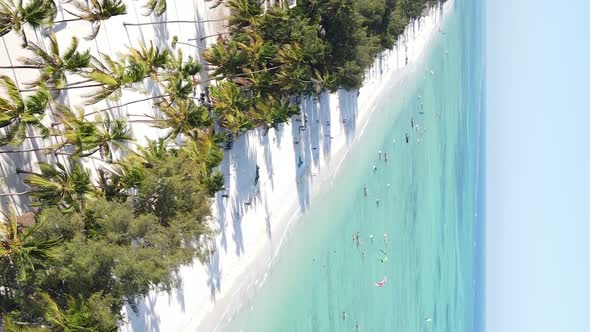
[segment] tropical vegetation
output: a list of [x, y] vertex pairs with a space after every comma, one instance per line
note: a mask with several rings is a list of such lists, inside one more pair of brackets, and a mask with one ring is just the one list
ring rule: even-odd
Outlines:
[[[88, 50], [79, 50], [76, 36], [65, 51], [59, 49], [53, 25], [77, 21], [90, 22], [91, 38], [96, 37], [102, 24], [112, 17], [127, 13], [123, 0], [68, 1], [62, 5], [74, 18], [56, 21], [57, 10], [53, 0], [0, 0], [0, 37], [13, 31], [21, 36], [31, 56], [19, 59], [23, 65], [4, 67], [37, 70], [40, 76], [23, 90], [8, 76], [0, 76], [0, 86], [4, 93], [0, 100], [0, 154], [11, 154], [35, 151], [61, 157], [60, 162], [39, 164], [36, 169], [14, 170], [24, 176], [35, 217], [33, 225], [21, 225], [13, 212], [4, 212], [0, 224], [0, 309], [6, 331], [115, 331], [125, 304], [137, 310], [139, 299], [153, 289], [171, 290], [178, 282], [176, 270], [197, 258], [206, 262], [212, 250], [209, 240], [215, 235], [208, 223], [211, 199], [224, 185], [224, 177], [217, 169], [222, 160], [225, 136], [242, 134], [252, 128], [275, 129], [299, 113], [298, 98], [341, 89], [358, 89], [363, 82], [365, 71], [381, 51], [393, 47], [409, 22], [419, 17], [426, 6], [439, 0], [299, 0], [296, 8], [286, 9], [276, 6], [263, 13], [260, 0], [231, 0], [217, 1], [231, 8], [227, 33], [222, 33], [202, 55], [207, 62], [206, 66], [177, 48], [177, 37], [169, 47], [157, 47], [151, 42], [127, 50], [118, 57], [101, 54], [93, 57]], [[119, 119], [110, 110], [150, 100], [159, 116], [146, 116], [139, 120]], [[165, 137], [142, 146], [135, 144], [130, 125], [137, 120], [166, 132]], [[147, 97], [101, 109], [90, 108], [103, 100], [117, 101], [125, 90], [144, 93]], [[49, 41], [49, 51], [26, 39], [24, 24], [36, 29], [44, 29]], [[85, 88], [84, 105], [65, 105], [62, 91]], [[144, 2], [145, 15], [162, 16], [167, 8], [165, 0], [148, 0]], [[21, 146], [29, 139], [50, 140], [55, 143], [24, 151]], [[102, 161], [94, 173], [83, 166], [89, 158]], [[145, 82], [152, 82], [160, 92], [155, 94], [145, 91]], [[84, 78], [73, 82], [72, 77]]]

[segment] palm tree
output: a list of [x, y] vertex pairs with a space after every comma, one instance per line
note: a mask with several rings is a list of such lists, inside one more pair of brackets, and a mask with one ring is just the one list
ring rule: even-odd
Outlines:
[[102, 56], [106, 64], [98, 63], [96, 67], [90, 72], [84, 75], [101, 84], [101, 88], [88, 95], [83, 96], [90, 99], [84, 104], [91, 105], [107, 98], [116, 99], [120, 97], [122, 88], [131, 86], [134, 83], [142, 81], [147, 75], [150, 69], [148, 68], [146, 63], [140, 62], [131, 62], [128, 66], [124, 63], [113, 60], [110, 56], [103, 54]]
[[84, 169], [80, 163], [74, 162], [68, 167], [58, 162], [54, 165], [42, 162], [38, 164], [40, 168], [40, 173], [26, 172], [21, 170], [17, 170], [18, 173], [23, 173], [27, 174], [24, 182], [31, 187], [30, 196], [36, 199], [35, 205], [40, 206], [56, 206], [65, 211], [82, 211], [84, 209], [88, 195], [94, 193], [94, 188], [91, 183], [89, 171]]
[[[113, 157], [112, 153], [114, 149], [125, 150], [127, 149], [125, 145], [133, 141], [129, 126], [127, 125], [126, 121], [119, 119], [112, 120], [108, 114], [105, 117], [96, 117], [100, 122], [101, 126], [99, 129], [95, 142], [97, 151], [100, 151], [102, 158], [106, 158], [108, 163], [112, 163]], [[92, 150], [90, 154], [94, 153]]]
[[114, 320], [109, 322], [96, 318], [97, 314], [94, 308], [96, 304], [93, 301], [94, 296], [89, 299], [80, 298], [69, 295], [66, 296], [62, 304], [59, 303], [47, 293], [43, 291], [37, 291], [32, 296], [34, 305], [43, 315], [44, 320], [51, 326], [50, 331], [72, 332], [77, 331], [100, 331], [117, 332], [117, 326]]
[[181, 49], [177, 49], [176, 55], [170, 51], [168, 54], [168, 59], [165, 65], [165, 71], [158, 76], [157, 79], [160, 83], [167, 97], [169, 96], [171, 100], [185, 99], [189, 99], [199, 81], [195, 77], [202, 69], [202, 65], [191, 56], [186, 59], [183, 58], [183, 54]]
[[287, 95], [295, 95], [306, 91], [311, 82], [312, 74], [312, 70], [310, 66], [305, 63], [303, 51], [301, 47], [297, 42], [291, 45], [289, 44], [282, 45], [277, 54], [277, 61], [283, 64], [276, 76], [278, 86], [280, 87], [281, 91]]
[[56, 110], [58, 111], [55, 115], [59, 122], [63, 127], [62, 129], [64, 142], [54, 148], [57, 150], [66, 146], [67, 145], [75, 147], [72, 155], [74, 159], [80, 158], [85, 150], [88, 150], [88, 146], [93, 146], [97, 136], [97, 128], [95, 123], [85, 120], [83, 109], [79, 108], [78, 107], [77, 112], [72, 111], [67, 107], [63, 105], [56, 105]]
[[266, 41], [260, 33], [256, 31], [244, 33], [242, 38], [243, 40], [242, 42], [238, 42], [238, 45], [247, 55], [248, 53], [249, 61], [252, 65], [261, 65], [252, 69], [259, 70], [266, 67], [266, 65], [272, 58], [276, 50], [268, 41]]
[[30, 126], [38, 129], [45, 138], [49, 135], [49, 131], [41, 122], [45, 115], [45, 110], [49, 107], [50, 96], [45, 87], [41, 85], [36, 93], [24, 99], [20, 93], [14, 81], [7, 76], [0, 76], [0, 83], [5, 89], [9, 99], [0, 98], [0, 128], [6, 128], [6, 135], [0, 138], [0, 145], [11, 144], [20, 145], [26, 136], [27, 128]]
[[[67, 12], [76, 17], [75, 19], [68, 19], [54, 22], [57, 23], [62, 23], [82, 20], [90, 22], [92, 26], [92, 33], [85, 39], [89, 40], [94, 39], [100, 30], [102, 21], [106, 21], [112, 17], [126, 14], [126, 5], [120, 0], [90, 0], [86, 1], [78, 0], [74, 0], [72, 3], [80, 13], [74, 13], [66, 9]], [[86, 5], [88, 1], [92, 5], [90, 6]]]
[[188, 79], [197, 74], [201, 71], [202, 67], [200, 63], [190, 55], [187, 59], [184, 59], [183, 54], [181, 49], [178, 49], [176, 53], [168, 52], [168, 60], [165, 66], [166, 71], [159, 80], [165, 81], [173, 77], [183, 79], [183, 80]]
[[109, 116], [97, 116], [96, 121], [86, 121], [83, 109], [78, 109], [76, 113], [62, 105], [57, 105], [59, 113], [55, 115], [63, 126], [63, 135], [65, 142], [60, 147], [67, 145], [74, 145], [74, 152], [70, 155], [75, 159], [91, 156], [95, 153], [100, 151], [102, 158], [106, 158], [107, 162], [112, 162], [112, 149], [125, 149], [125, 144], [133, 140], [126, 122], [118, 119], [111, 120]]
[[246, 27], [251, 26], [256, 26], [257, 22], [263, 13], [262, 5], [265, 0], [228, 0], [225, 5], [230, 8], [233, 14], [228, 18], [229, 25], [233, 32], [237, 32], [242, 30]]
[[196, 171], [199, 176], [204, 177], [210, 175], [211, 169], [219, 165], [223, 158], [223, 152], [220, 148], [215, 137], [210, 135], [208, 135], [196, 140], [189, 140], [186, 145], [182, 148], [187, 154], [189, 158], [198, 164]]
[[288, 99], [279, 100], [271, 95], [258, 95], [254, 100], [252, 109], [249, 115], [252, 120], [254, 126], [258, 127], [262, 127], [266, 129], [275, 128], [281, 123], [287, 122], [292, 116], [299, 114], [300, 111], [298, 106], [287, 101]]
[[216, 43], [209, 47], [203, 54], [203, 58], [212, 65], [218, 67], [212, 74], [212, 76], [220, 76], [230, 78], [243, 72], [243, 67], [247, 66], [250, 62], [250, 60], [247, 53], [242, 50], [237, 42], [233, 40], [226, 40], [222, 38], [219, 38]]
[[101, 169], [98, 170], [98, 187], [102, 195], [109, 200], [115, 199], [121, 201], [125, 201], [128, 196], [130, 189], [138, 188], [142, 183], [145, 177], [144, 168], [141, 164], [132, 160], [123, 160], [115, 164], [112, 171]]
[[39, 231], [45, 221], [37, 221], [32, 227], [25, 229], [18, 225], [16, 216], [13, 209], [10, 214], [0, 211], [3, 218], [0, 222], [0, 259], [8, 259], [8, 266], [18, 272], [17, 279], [22, 280], [26, 279], [26, 270], [33, 269], [37, 265], [42, 264], [53, 257], [51, 249], [61, 242], [61, 238], [46, 240], [34, 238], [35, 233]]
[[328, 90], [333, 90], [336, 85], [336, 78], [328, 72], [322, 73], [319, 69], [314, 69], [314, 73], [311, 79], [312, 85], [314, 89], [315, 94], [318, 95], [323, 91]]
[[29, 58], [21, 58], [21, 62], [25, 65], [35, 67], [41, 70], [41, 76], [30, 85], [34, 87], [38, 86], [44, 82], [48, 83], [48, 87], [62, 89], [66, 87], [67, 82], [66, 77], [66, 73], [72, 74], [81, 72], [81, 70], [89, 67], [92, 59], [89, 49], [81, 53], [77, 51], [78, 43], [78, 39], [73, 37], [70, 45], [64, 54], [60, 55], [59, 47], [55, 33], [52, 32], [49, 37], [50, 41], [50, 53], [45, 52], [42, 48], [31, 42], [27, 48], [34, 53], [34, 56]]
[[125, 58], [125, 62], [118, 62], [106, 55], [102, 55], [107, 65], [101, 64], [87, 75], [95, 81], [100, 82], [101, 89], [85, 97], [90, 99], [85, 104], [90, 105], [106, 98], [117, 99], [121, 94], [123, 88], [133, 88], [134, 83], [139, 82], [148, 77], [160, 82], [164, 90], [164, 94], [141, 99], [87, 113], [87, 116], [140, 102], [168, 97], [175, 99], [187, 99], [198, 82], [193, 77], [201, 71], [201, 64], [191, 56], [184, 60], [181, 49], [177, 51], [176, 55], [168, 50], [161, 51], [150, 44], [149, 48], [142, 46], [141, 50], [131, 49], [129, 55]]
[[[142, 46], [140, 50], [130, 49], [130, 54], [121, 62], [115, 61], [109, 56], [103, 54], [105, 64], [99, 63], [87, 76], [102, 85], [100, 89], [89, 95], [85, 96], [89, 98], [86, 105], [94, 104], [106, 98], [116, 99], [120, 96], [122, 88], [128, 88], [150, 76], [154, 79], [169, 84], [163, 85], [166, 95], [151, 97], [140, 101], [155, 99], [171, 95], [175, 98], [187, 98], [193, 90], [193, 81], [191, 77], [199, 73], [202, 67], [191, 55], [185, 60], [180, 49], [175, 54], [167, 50], [161, 51], [152, 45], [148, 48]], [[157, 72], [160, 68], [164, 70], [161, 74]]]
[[25, 6], [23, 6], [23, 0], [4, 0], [0, 2], [0, 36], [3, 36], [13, 30], [22, 36], [24, 48], [27, 44], [27, 38], [23, 28], [24, 23], [28, 23], [31, 27], [36, 28], [40, 26], [48, 26], [52, 25], [57, 12], [56, 6], [53, 0], [32, 0]]
[[144, 164], [152, 164], [169, 156], [169, 152], [166, 147], [166, 139], [159, 139], [157, 140], [148, 140], [146, 146], [138, 146], [138, 152], [134, 152], [136, 156], [140, 158]]
[[191, 99], [180, 99], [166, 100], [166, 99], [156, 104], [165, 116], [165, 119], [158, 119], [154, 121], [154, 126], [163, 129], [172, 129], [167, 137], [174, 139], [181, 133], [193, 139], [197, 139], [199, 136], [209, 134], [211, 126], [213, 122], [208, 109], [202, 105], [198, 105]]
[[148, 68], [148, 72], [152, 79], [157, 80], [157, 73], [158, 69], [164, 69], [168, 63], [170, 59], [170, 52], [167, 48], [161, 51], [158, 47], [154, 47], [153, 41], [150, 41], [149, 48], [142, 42], [139, 49], [129, 48], [129, 53], [127, 56], [127, 61], [130, 63], [135, 63], [140, 64]]
[[246, 114], [250, 107], [250, 101], [245, 98], [242, 90], [233, 82], [223, 82], [218, 86], [212, 87], [211, 92], [214, 110], [219, 120], [221, 126], [227, 128], [235, 134], [251, 128], [252, 126], [249, 119]]

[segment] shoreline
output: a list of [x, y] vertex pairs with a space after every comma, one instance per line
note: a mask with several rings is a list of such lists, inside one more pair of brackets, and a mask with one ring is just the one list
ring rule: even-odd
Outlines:
[[[122, 331], [162, 330], [195, 331], [218, 331], [249, 302], [264, 283], [272, 266], [289, 234], [293, 223], [297, 222], [324, 185], [334, 179], [347, 156], [350, 144], [356, 144], [373, 115], [385, 90], [400, 86], [416, 72], [445, 19], [452, 11], [454, 0], [449, 0], [443, 4], [443, 11], [438, 7], [428, 9], [428, 15], [408, 26], [394, 50], [384, 52], [367, 72], [364, 84], [359, 93], [342, 91], [332, 94], [324, 93], [316, 100], [309, 98], [301, 101], [302, 115], [293, 118], [291, 122], [267, 133], [260, 129], [251, 131], [236, 139], [233, 149], [227, 152], [220, 167], [226, 178], [227, 198], [218, 193], [212, 207], [212, 223], [218, 234], [209, 245], [216, 250], [207, 264], [197, 262], [179, 269], [183, 285], [169, 293], [152, 291], [140, 304], [140, 314], [128, 313], [128, 323], [120, 327]], [[260, 181], [255, 175], [259, 166]]]

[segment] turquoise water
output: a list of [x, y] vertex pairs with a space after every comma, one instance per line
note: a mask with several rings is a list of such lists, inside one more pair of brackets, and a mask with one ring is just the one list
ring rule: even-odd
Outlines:
[[[295, 226], [267, 280], [254, 297], [225, 329], [229, 331], [357, 331], [377, 331], [475, 331], [481, 322], [479, 293], [483, 287], [480, 277], [481, 245], [477, 242], [483, 225], [478, 216], [481, 194], [480, 145], [483, 97], [482, 3], [457, 0], [453, 13], [433, 46], [423, 67], [412, 81], [384, 98], [359, 143], [353, 147], [334, 183], [314, 200], [300, 223]], [[378, 158], [378, 150], [387, 152], [388, 162]], [[387, 275], [387, 284], [379, 289], [375, 284]], [[357, 231], [361, 242], [357, 249], [352, 237]], [[382, 250], [387, 253], [388, 261], [382, 262]], [[369, 196], [364, 198], [363, 189], [366, 184]]]

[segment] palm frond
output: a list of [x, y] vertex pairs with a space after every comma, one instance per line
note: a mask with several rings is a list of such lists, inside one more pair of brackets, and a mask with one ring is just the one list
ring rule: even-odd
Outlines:
[[152, 14], [153, 13], [157, 16], [161, 16], [162, 14], [166, 12], [167, 6], [166, 0], [147, 0], [147, 1], [144, 7], [147, 11], [144, 15], [144, 16], [148, 16]]
[[18, 88], [13, 80], [9, 77], [5, 75], [1, 76], [0, 77], [0, 85], [2, 85], [5, 89], [10, 100], [15, 104], [16, 108], [20, 108], [24, 106], [24, 103], [22, 97]]
[[76, 210], [81, 211], [84, 207], [87, 194], [95, 192], [90, 180], [90, 173], [82, 167], [80, 163], [74, 162], [68, 167], [60, 163], [57, 163], [53, 165], [43, 162], [39, 164], [41, 174], [33, 173], [28, 175], [25, 179], [25, 183], [31, 186], [31, 197], [36, 199], [35, 205], [48, 206], [52, 205], [57, 206], [66, 211]]

